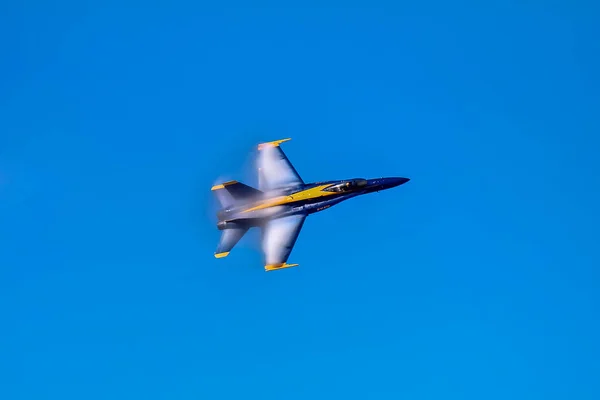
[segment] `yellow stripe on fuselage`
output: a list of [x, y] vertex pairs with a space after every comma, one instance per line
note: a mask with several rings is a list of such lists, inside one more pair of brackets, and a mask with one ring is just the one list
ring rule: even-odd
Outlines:
[[248, 212], [291, 203], [313, 199], [315, 198], [335, 195], [340, 193], [335, 192], [323, 191], [324, 188], [331, 186], [331, 184], [318, 186], [291, 194], [287, 196], [281, 196], [264, 201], [242, 212]]

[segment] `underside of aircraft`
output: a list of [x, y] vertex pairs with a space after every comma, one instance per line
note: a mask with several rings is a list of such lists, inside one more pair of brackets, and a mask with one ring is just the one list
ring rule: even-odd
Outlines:
[[221, 258], [226, 257], [249, 229], [255, 227], [261, 229], [261, 245], [265, 260], [265, 270], [269, 271], [298, 266], [287, 262], [307, 216], [313, 213], [321, 211], [350, 198], [364, 194], [391, 188], [407, 182], [408, 178], [388, 178], [364, 179], [360, 178], [312, 183], [306, 184], [302, 179], [279, 145], [289, 139], [258, 144], [258, 189], [236, 181], [229, 181], [211, 187], [222, 208], [217, 213], [217, 228], [223, 232], [214, 257]]

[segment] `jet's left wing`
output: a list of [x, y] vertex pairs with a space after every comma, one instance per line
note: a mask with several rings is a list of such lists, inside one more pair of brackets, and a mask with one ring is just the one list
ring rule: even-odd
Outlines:
[[299, 264], [288, 264], [286, 263], [293, 248], [306, 218], [306, 215], [294, 215], [268, 221], [262, 229], [262, 246], [265, 258], [265, 270], [269, 271], [297, 266]]
[[258, 172], [259, 190], [264, 191], [282, 189], [301, 186], [304, 182], [281, 148], [280, 143], [290, 140], [289, 138], [270, 142], [258, 144], [259, 155], [258, 153]]

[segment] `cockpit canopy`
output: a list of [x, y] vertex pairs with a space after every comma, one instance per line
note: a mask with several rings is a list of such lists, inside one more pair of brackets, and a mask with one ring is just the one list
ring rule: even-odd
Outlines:
[[322, 190], [328, 191], [335, 192], [347, 192], [359, 189], [367, 185], [367, 179], [357, 178], [359, 179], [354, 179], [342, 182], [329, 187]]

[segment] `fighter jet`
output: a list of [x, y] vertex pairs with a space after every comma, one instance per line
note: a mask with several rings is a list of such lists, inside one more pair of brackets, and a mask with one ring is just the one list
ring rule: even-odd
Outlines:
[[327, 209], [341, 202], [357, 196], [389, 189], [408, 182], [410, 178], [400, 177], [393, 177], [369, 179], [360, 178], [310, 183], [305, 183], [285, 154], [280, 146], [286, 139], [258, 144], [258, 189], [249, 186], [234, 180], [215, 185], [211, 188], [222, 208], [217, 213], [217, 228], [223, 232], [214, 257], [221, 258], [226, 257], [250, 228], [256, 227], [261, 229], [261, 243], [265, 261], [265, 272], [297, 266], [299, 264], [287, 264], [288, 259], [308, 215]]

